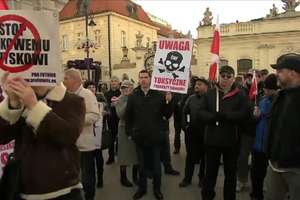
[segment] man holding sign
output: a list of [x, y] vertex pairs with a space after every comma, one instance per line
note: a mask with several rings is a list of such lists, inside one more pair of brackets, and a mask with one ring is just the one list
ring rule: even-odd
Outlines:
[[133, 198], [138, 199], [142, 198], [147, 193], [147, 176], [153, 176], [153, 191], [157, 200], [162, 200], [163, 196], [161, 192], [161, 168], [160, 151], [163, 144], [164, 143], [165, 133], [163, 129], [164, 120], [170, 118], [172, 114], [172, 102], [171, 104], [172, 96], [170, 92], [164, 95], [157, 91], [150, 89], [151, 74], [146, 70], [142, 70], [139, 74], [139, 87], [136, 88], [131, 96], [129, 96], [125, 115], [126, 133], [136, 144], [138, 159], [140, 167], [140, 179], [139, 188]]

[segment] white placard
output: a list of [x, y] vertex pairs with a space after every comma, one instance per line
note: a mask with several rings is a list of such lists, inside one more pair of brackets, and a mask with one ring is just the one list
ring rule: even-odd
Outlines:
[[2, 76], [5, 71], [10, 72], [14, 76], [20, 76], [27, 80], [32, 86], [53, 86], [59, 84], [62, 79], [62, 72], [61, 55], [59, 45], [59, 16], [57, 12], [43, 11], [8, 10], [8, 11], [0, 10], [0, 76]]
[[179, 93], [187, 93], [189, 81], [190, 67], [193, 45], [192, 39], [160, 39], [158, 42], [157, 48], [154, 60], [154, 64], [152, 77], [151, 84], [151, 89], [163, 91], [167, 91]]

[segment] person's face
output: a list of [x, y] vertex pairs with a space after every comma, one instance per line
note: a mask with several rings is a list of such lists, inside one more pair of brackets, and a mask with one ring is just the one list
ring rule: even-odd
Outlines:
[[142, 88], [149, 88], [150, 86], [151, 81], [150, 77], [148, 73], [140, 73], [139, 76], [139, 84], [140, 84]]
[[198, 93], [202, 94], [207, 92], [208, 86], [204, 83], [201, 81], [196, 81], [194, 89], [195, 93]]
[[256, 72], [256, 79], [258, 83], [264, 81], [261, 74], [257, 74]]
[[121, 93], [126, 96], [127, 96], [131, 94], [133, 90], [133, 86], [130, 86], [126, 87], [121, 87]]
[[95, 85], [90, 85], [86, 88], [89, 89], [92, 93], [96, 94], [96, 89]]
[[65, 74], [63, 83], [67, 89], [68, 90], [70, 91], [74, 86], [76, 83], [76, 82], [72, 77], [67, 74]]
[[233, 84], [235, 79], [234, 80], [234, 75], [229, 73], [221, 73], [219, 78], [220, 82], [220, 85], [222, 89], [230, 89], [232, 85]]
[[280, 87], [281, 85], [284, 88], [288, 86], [291, 81], [292, 73], [292, 71], [288, 69], [284, 68], [283, 69], [279, 69], [275, 70], [277, 71], [277, 74]]
[[265, 81], [265, 80], [268, 75], [263, 74], [262, 76], [261, 74], [261, 81]]
[[114, 90], [118, 89], [120, 85], [120, 82], [117, 80], [113, 79], [112, 81], [111, 79], [111, 89]]
[[252, 76], [248, 76], [245, 78], [245, 82], [247, 85], [251, 85], [252, 83]]

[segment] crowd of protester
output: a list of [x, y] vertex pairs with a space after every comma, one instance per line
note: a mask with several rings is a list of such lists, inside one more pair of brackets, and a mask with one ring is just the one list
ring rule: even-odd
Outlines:
[[[55, 87], [31, 86], [21, 77], [13, 78], [7, 74], [2, 78], [0, 102], [0, 145], [15, 139], [15, 151], [4, 170], [0, 185], [0, 200], [36, 199], [81, 200], [83, 191], [85, 200], [95, 200], [96, 188], [105, 188], [103, 151], [108, 149], [108, 158], [105, 163], [109, 166], [115, 164], [119, 165], [120, 184], [125, 187], [139, 186], [132, 199], [141, 199], [147, 192], [147, 178], [153, 179], [153, 193], [156, 199], [160, 200], [164, 198], [162, 188], [162, 165], [166, 174], [178, 177], [181, 173], [173, 168], [171, 157], [169, 121], [173, 116], [174, 134], [174, 157], [182, 152], [181, 136], [183, 132], [186, 153], [183, 177], [178, 186], [182, 189], [191, 185], [195, 167], [199, 163], [198, 182], [203, 200], [213, 200], [216, 195], [215, 189], [220, 165], [224, 170], [223, 200], [237, 200], [236, 193], [250, 188], [250, 200], [296, 200], [300, 199], [300, 87], [300, 55], [292, 53], [280, 56], [272, 67], [277, 71], [276, 75], [265, 70], [251, 70], [242, 76], [236, 74], [232, 66], [220, 66], [218, 81], [213, 83], [203, 77], [191, 76], [187, 94], [176, 94], [169, 92], [162, 92], [150, 89], [151, 73], [145, 70], [139, 72], [137, 85], [125, 75], [121, 80], [115, 76], [111, 77], [109, 90], [90, 81], [83, 82], [80, 71], [73, 69], [66, 70], [63, 83]], [[132, 180], [128, 175], [128, 170], [132, 170]], [[257, 82], [256, 90], [253, 97], [253, 87]]]

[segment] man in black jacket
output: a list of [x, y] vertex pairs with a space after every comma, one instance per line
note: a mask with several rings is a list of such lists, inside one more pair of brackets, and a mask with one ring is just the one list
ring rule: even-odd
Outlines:
[[109, 91], [105, 93], [105, 96], [107, 103], [108, 104], [110, 113], [108, 117], [108, 125], [112, 135], [112, 142], [109, 148], [109, 157], [106, 163], [108, 165], [113, 163], [115, 159], [114, 160], [115, 155], [115, 151], [117, 151], [115, 147], [115, 143], [117, 142], [118, 127], [119, 119], [116, 113], [116, 110], [114, 106], [114, 100], [121, 95], [120, 88], [120, 82], [118, 78], [118, 77], [113, 76], [111, 79], [110, 87], [111, 87]]
[[203, 146], [204, 128], [205, 128], [204, 123], [199, 120], [198, 112], [201, 104], [201, 100], [203, 96], [207, 91], [209, 83], [206, 79], [202, 78], [198, 78], [195, 82], [194, 90], [194, 94], [189, 97], [186, 102], [183, 109], [183, 127], [185, 127], [185, 141], [186, 149], [187, 153], [185, 163], [185, 175], [183, 181], [179, 185], [179, 187], [185, 187], [191, 184], [192, 178], [194, 171], [194, 167], [196, 163], [200, 163], [199, 172], [199, 186], [202, 186], [202, 181], [204, 177], [205, 168], [204, 155], [204, 144]]
[[218, 173], [221, 155], [223, 157], [225, 178], [224, 185], [224, 200], [235, 200], [236, 198], [235, 190], [236, 184], [236, 174], [238, 150], [238, 136], [237, 131], [239, 123], [244, 119], [247, 112], [247, 106], [246, 97], [241, 93], [240, 89], [233, 87], [234, 79], [234, 71], [232, 67], [228, 66], [223, 66], [220, 70], [219, 83], [216, 88], [209, 90], [206, 95], [204, 95], [199, 114], [201, 119], [206, 122], [206, 126], [204, 140], [206, 147], [206, 170], [202, 193], [203, 200], [212, 200], [215, 196], [215, 192], [214, 190]]
[[[138, 199], [142, 198], [146, 193], [147, 189], [147, 175], [152, 175], [153, 179], [154, 192], [155, 198], [159, 200], [164, 199], [160, 189], [161, 185], [161, 171], [160, 150], [165, 138], [165, 134], [163, 131], [164, 119], [168, 119], [172, 114], [172, 96], [169, 92], [165, 95], [157, 91], [151, 90], [150, 87], [151, 77], [149, 72], [143, 69], [139, 74], [139, 82], [140, 86], [134, 90], [133, 94], [129, 96], [125, 115], [126, 125], [126, 133], [133, 139], [136, 144], [137, 151], [140, 168], [140, 179], [139, 188], [133, 198]], [[146, 173], [151, 171], [151, 174]]]
[[267, 153], [269, 160], [269, 168], [267, 174], [267, 187], [266, 200], [278, 200], [285, 199], [286, 194], [289, 193], [289, 200], [296, 200], [300, 199], [300, 133], [299, 135], [300, 127], [300, 67], [300, 54], [289, 53], [281, 56], [277, 59], [277, 63], [271, 67], [276, 68], [279, 81], [283, 89], [279, 93], [272, 106], [270, 117], [268, 138]]

